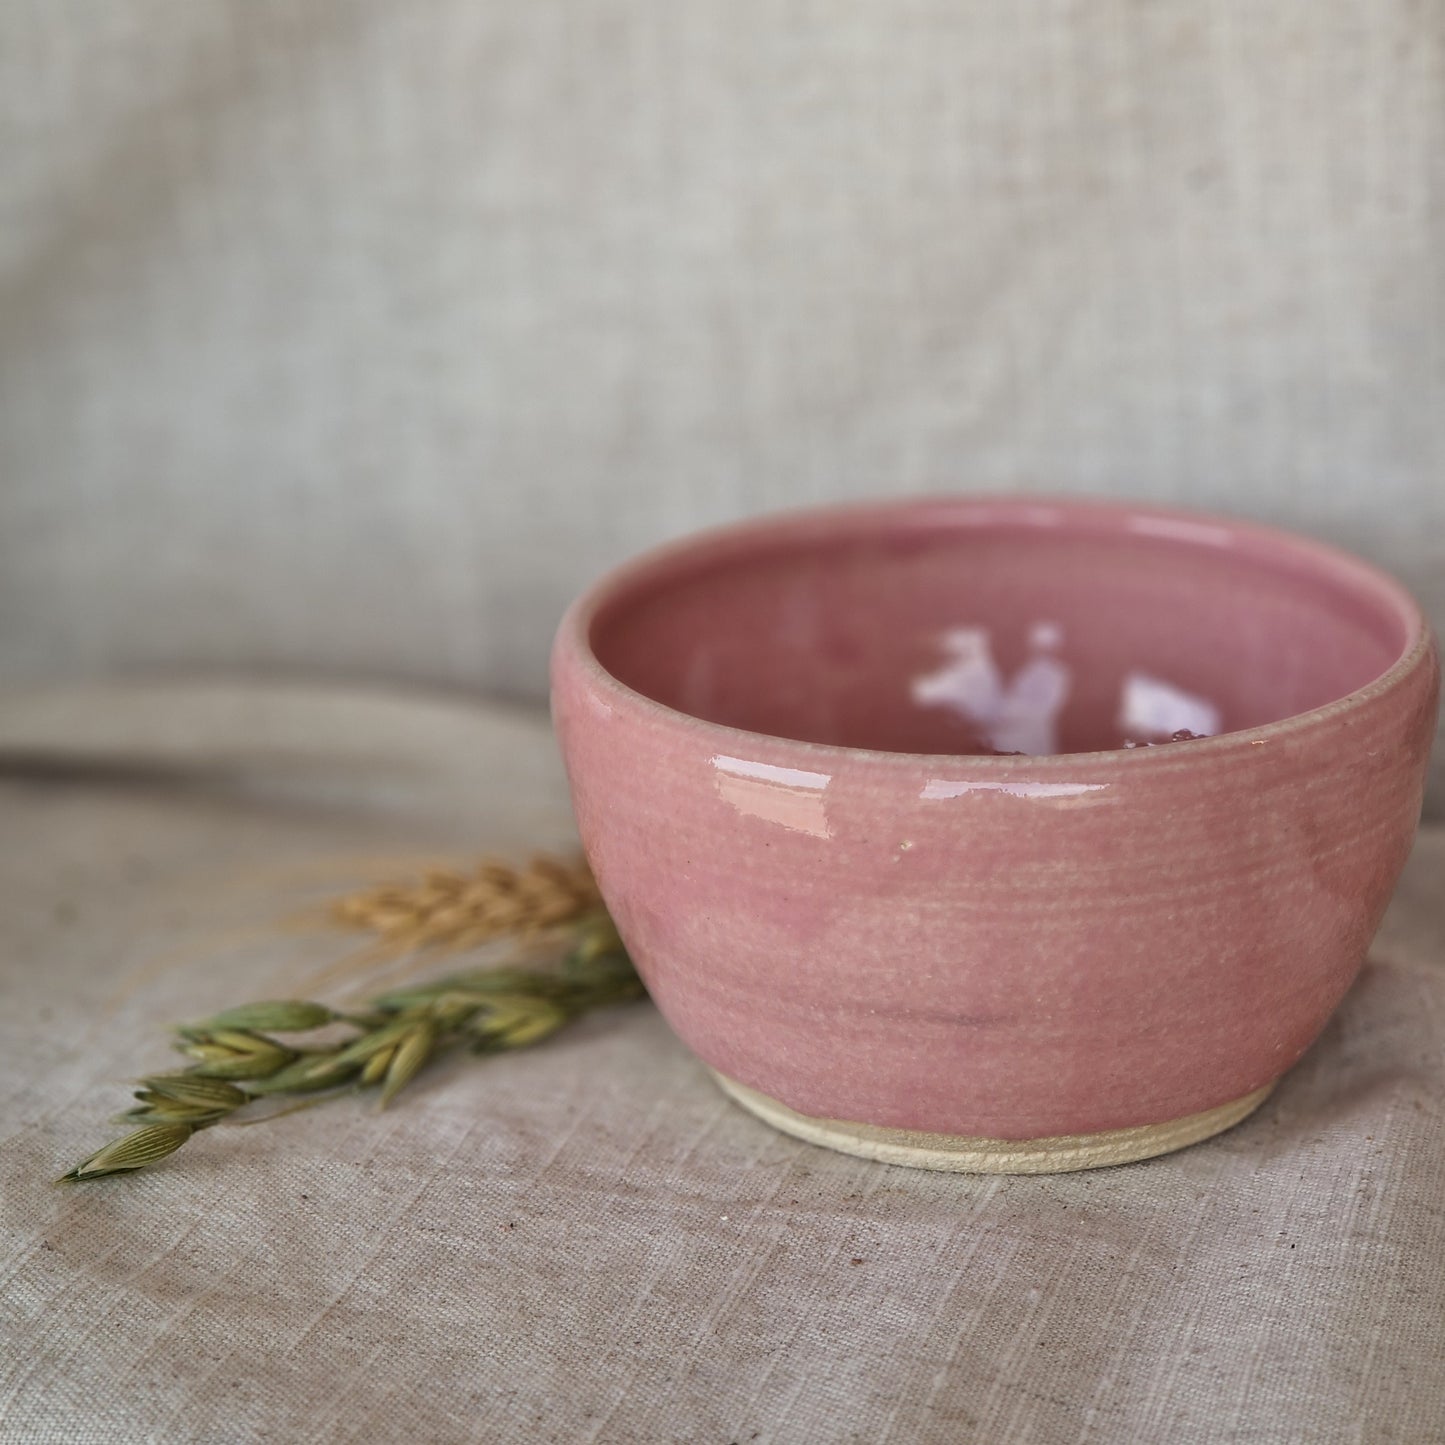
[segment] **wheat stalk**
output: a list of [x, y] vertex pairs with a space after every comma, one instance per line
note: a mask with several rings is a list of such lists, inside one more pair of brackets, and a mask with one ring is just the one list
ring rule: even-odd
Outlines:
[[467, 951], [508, 936], [527, 942], [545, 941], [602, 908], [601, 894], [585, 861], [538, 855], [521, 868], [492, 858], [467, 871], [433, 867], [417, 879], [376, 884], [333, 901], [318, 920], [328, 928], [370, 935], [367, 947], [326, 967], [311, 979], [311, 987], [319, 989], [372, 973], [379, 964], [395, 978], [413, 973], [433, 957]]
[[505, 935], [533, 936], [575, 922], [580, 916], [601, 906], [600, 895], [585, 862], [570, 863], [540, 855], [521, 869], [496, 860], [483, 861], [471, 874], [441, 869], [429, 870], [418, 883], [383, 883], [339, 899], [329, 909], [330, 920], [339, 927], [368, 933], [398, 953], [425, 950], [460, 951]]

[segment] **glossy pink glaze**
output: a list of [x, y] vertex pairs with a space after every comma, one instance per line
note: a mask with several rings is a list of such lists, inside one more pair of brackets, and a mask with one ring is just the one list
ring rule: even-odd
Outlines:
[[[1211, 517], [1104, 503], [966, 498], [801, 513], [703, 535], [630, 563], [576, 602], [560, 628], [553, 656], [553, 707], [584, 844], [608, 904], [657, 1004], [681, 1037], [711, 1066], [807, 1115], [941, 1133], [1021, 1140], [1173, 1120], [1243, 1096], [1282, 1074], [1318, 1034], [1358, 970], [1408, 852], [1418, 816], [1438, 691], [1438, 654], [1414, 603], [1394, 582], [1348, 555], [1280, 532]], [[1218, 736], [1165, 743], [1178, 726]], [[1045, 747], [1047, 756], [975, 755]]]

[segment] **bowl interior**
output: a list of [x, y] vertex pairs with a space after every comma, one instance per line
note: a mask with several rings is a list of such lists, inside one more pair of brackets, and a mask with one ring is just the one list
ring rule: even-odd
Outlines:
[[631, 570], [604, 596], [591, 619], [590, 644], [601, 665], [630, 689], [694, 717], [779, 737], [896, 752], [1042, 754], [1104, 750], [1256, 727], [1322, 706], [1372, 682], [1414, 642], [1408, 604], [1388, 580], [1340, 554], [1280, 534], [1120, 509], [1019, 510], [918, 507], [893, 514], [841, 513], [704, 537]]

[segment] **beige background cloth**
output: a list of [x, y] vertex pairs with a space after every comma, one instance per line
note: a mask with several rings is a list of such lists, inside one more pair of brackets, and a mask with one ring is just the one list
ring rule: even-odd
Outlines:
[[786, 1140], [726, 1103], [647, 1007], [597, 1018], [537, 1053], [447, 1069], [380, 1120], [349, 1103], [204, 1137], [149, 1176], [62, 1192], [46, 1181], [105, 1139], [131, 1072], [164, 1061], [163, 1023], [285, 988], [340, 945], [275, 930], [275, 915], [423, 853], [526, 849], [571, 837], [554, 751], [541, 721], [437, 700], [188, 685], [22, 696], [20, 681], [202, 666], [393, 679], [540, 699], [549, 633], [566, 601], [598, 570], [663, 537], [765, 508], [955, 488], [1114, 493], [1223, 509], [1313, 530], [1397, 570], [1445, 622], [1445, 0], [799, 0], [408, 0], [8, 0], [0, 9], [0, 680], [0, 1375], [0, 1439], [24, 1443], [220, 1441], [891, 1442], [1437, 1442], [1445, 1438], [1445, 1165], [1439, 1131], [1445, 1080], [1445, 832], [1426, 832], [1364, 976], [1322, 1042], [1254, 1120], [1207, 1146], [1129, 1169], [1057, 1179], [951, 1179], [869, 1165]]
[[883, 1445], [1161, 1445], [1427, 1445], [1445, 1438], [1445, 901], [1445, 830], [1425, 831], [1361, 980], [1317, 1046], [1257, 1115], [1231, 1133], [1175, 1156], [1092, 1174], [1010, 1179], [933, 1175], [836, 1156], [777, 1134], [724, 1100], [647, 1004], [597, 1015], [537, 1051], [444, 1067], [381, 1117], [348, 1100], [254, 1128], [212, 1129], [148, 1175], [61, 1189], [47, 1182], [109, 1137], [127, 1076], [165, 1063], [164, 1025], [251, 997], [283, 994], [350, 944], [278, 928], [275, 920], [354, 882], [392, 876], [417, 857], [562, 845], [572, 836], [560, 770], [542, 719], [432, 698], [224, 685], [11, 692], [0, 703], [0, 1440], [14, 1445], [362, 1441]]
[[1445, 0], [566, 0], [6, 0], [0, 13], [0, 678], [195, 664], [402, 677], [539, 699], [548, 637], [565, 602], [602, 567], [662, 537], [749, 512], [834, 499], [965, 487], [1119, 493], [1235, 511], [1316, 531], [1398, 570], [1445, 622]]

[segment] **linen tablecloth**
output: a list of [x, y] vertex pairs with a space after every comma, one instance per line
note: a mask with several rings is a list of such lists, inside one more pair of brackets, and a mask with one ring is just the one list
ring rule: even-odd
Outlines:
[[544, 717], [450, 699], [241, 684], [170, 682], [12, 694], [0, 706], [0, 1440], [19, 1442], [345, 1441], [798, 1442], [1421, 1442], [1445, 1440], [1445, 896], [1445, 830], [1425, 831], [1363, 975], [1323, 1038], [1255, 1117], [1221, 1138], [1172, 1156], [1107, 1171], [1035, 1179], [934, 1175], [845, 1158], [781, 1136], [726, 1102], [647, 1004], [597, 1014], [537, 1051], [443, 1065], [382, 1116], [352, 1098], [252, 1128], [216, 1127], [147, 1174], [58, 1189], [49, 1181], [111, 1136], [128, 1076], [166, 1065], [165, 1024], [253, 998], [283, 995], [354, 944], [286, 921], [339, 889], [414, 872], [422, 860], [570, 845], [566, 791]]

